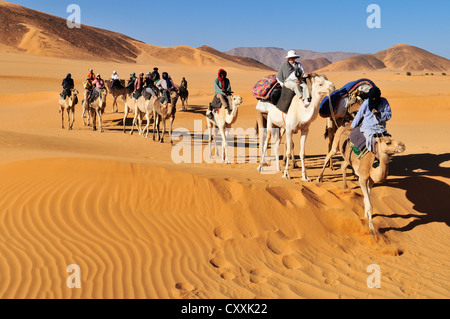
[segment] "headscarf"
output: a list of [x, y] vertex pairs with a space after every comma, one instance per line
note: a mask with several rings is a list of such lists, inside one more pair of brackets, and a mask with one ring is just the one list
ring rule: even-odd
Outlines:
[[369, 109], [371, 112], [374, 108], [375, 109], [377, 110], [381, 102], [381, 92], [379, 88], [375, 86], [371, 88], [368, 93], [369, 105]]
[[163, 72], [162, 75], [162, 79], [166, 81], [167, 89], [169, 89], [173, 86], [172, 85], [167, 72]]
[[226, 87], [225, 80], [227, 76], [227, 72], [223, 69], [220, 69], [218, 72], [218, 79], [221, 84], [221, 88], [224, 92], [226, 89]]

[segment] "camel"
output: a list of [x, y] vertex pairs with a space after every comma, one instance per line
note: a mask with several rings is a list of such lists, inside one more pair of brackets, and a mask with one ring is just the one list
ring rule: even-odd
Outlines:
[[[171, 91], [170, 96], [171, 102], [166, 105], [166, 107], [162, 106], [158, 98], [153, 104], [153, 115], [154, 123], [153, 136], [153, 140], [155, 140], [155, 132], [157, 132], [157, 141], [164, 143], [164, 137], [166, 130], [166, 119], [170, 117], [169, 132], [170, 142], [173, 146], [172, 132], [172, 128], [175, 117], [176, 111], [176, 104], [179, 96], [176, 91]], [[162, 133], [160, 136], [159, 127], [159, 122], [162, 121], [163, 125]]]
[[364, 198], [365, 216], [369, 222], [369, 228], [375, 236], [375, 229], [373, 225], [372, 217], [373, 207], [370, 200], [370, 193], [374, 183], [382, 183], [387, 179], [388, 173], [388, 165], [393, 155], [404, 152], [406, 148], [404, 143], [396, 140], [389, 136], [376, 137], [375, 151], [379, 160], [379, 165], [375, 168], [372, 166], [376, 155], [372, 152], [369, 152], [360, 159], [357, 156], [349, 145], [350, 124], [339, 128], [336, 133], [331, 151], [327, 155], [322, 170], [316, 181], [318, 182], [322, 181], [323, 176], [327, 163], [339, 150], [344, 159], [342, 166], [344, 189], [347, 189], [346, 174], [346, 167], [351, 166], [356, 174], [359, 178], [359, 182]]
[[[226, 164], [230, 164], [228, 157], [226, 136], [227, 136], [226, 128], [231, 128], [232, 123], [233, 125], [237, 119], [239, 105], [241, 105], [243, 101], [240, 95], [236, 95], [232, 96], [227, 96], [232, 110], [229, 114], [225, 107], [220, 108], [218, 113], [215, 113], [208, 109], [205, 116], [212, 112], [214, 117], [210, 120], [207, 116], [207, 126], [209, 130], [209, 153], [211, 157], [212, 129], [212, 128], [216, 127], [219, 129], [222, 139], [222, 161], [226, 163]], [[214, 138], [216, 153], [217, 151], [216, 138]]]
[[[133, 89], [133, 86], [130, 86], [126, 87], [125, 84], [125, 80], [120, 80], [121, 87], [115, 87], [111, 88], [111, 80], [107, 79], [106, 81], [105, 79], [105, 84], [108, 89], [108, 91], [112, 96], [114, 100], [113, 103], [112, 108], [113, 106], [113, 112], [118, 112], [118, 108], [117, 99], [118, 97], [122, 97], [122, 98], [125, 104], [126, 103], [128, 95], [132, 93]], [[127, 106], [125, 106], [126, 110]]]
[[186, 107], [188, 99], [189, 93], [189, 92], [184, 86], [180, 86], [179, 89], [179, 95], [182, 105], [182, 111], [186, 111], [187, 109]]
[[[132, 135], [134, 130], [134, 126], [137, 125], [139, 135], [143, 135], [145, 132], [145, 137], [148, 137], [149, 133], [150, 119], [150, 115], [154, 116], [153, 115], [154, 103], [159, 98], [153, 96], [148, 100], [143, 97], [145, 96], [141, 96], [137, 99], [133, 98], [134, 106], [134, 111], [135, 115], [133, 121], [131, 130], [129, 135]], [[146, 119], [147, 123], [144, 129], [142, 129], [142, 114], [145, 114]], [[139, 125], [136, 124], [136, 119], [138, 119]]]
[[290, 178], [289, 173], [289, 163], [292, 153], [292, 135], [300, 130], [301, 131], [300, 148], [300, 155], [302, 170], [302, 181], [310, 181], [307, 175], [304, 162], [305, 152], [305, 145], [310, 125], [317, 117], [319, 113], [320, 104], [324, 96], [336, 90], [334, 84], [327, 79], [325, 75], [309, 74], [308, 76], [311, 83], [311, 95], [312, 99], [310, 105], [304, 106], [303, 99], [295, 95], [292, 101], [287, 114], [283, 113], [277, 107], [271, 107], [268, 112], [267, 119], [267, 129], [266, 138], [262, 153], [260, 164], [257, 171], [262, 171], [263, 166], [266, 166], [265, 158], [272, 129], [272, 125], [280, 128], [280, 134], [275, 145], [276, 165], [277, 170], [281, 172], [278, 158], [279, 146], [279, 142], [283, 134], [286, 133], [286, 146], [285, 157], [286, 163], [283, 178]]
[[[89, 104], [86, 98], [87, 91], [86, 93], [85, 91], [85, 96], [83, 102], [83, 107], [85, 111], [89, 112], [89, 115], [92, 117], [93, 131], [97, 131], [96, 122], [97, 117], [98, 115], [99, 130], [100, 132], [104, 132], [102, 125], [102, 115], [104, 112], [106, 106], [107, 90], [106, 88], [102, 88], [101, 90], [100, 88], [100, 94], [98, 98], [94, 101], [90, 103]], [[83, 118], [83, 123], [84, 121], [84, 116]], [[89, 123], [89, 118], [88, 120], [88, 125]]]
[[[59, 103], [59, 112], [61, 113], [62, 121], [62, 129], [64, 129], [64, 111], [67, 111], [68, 123], [68, 130], [72, 130], [73, 128], [73, 124], [75, 120], [75, 106], [78, 102], [78, 97], [79, 91], [75, 89], [71, 89], [71, 95], [66, 97], [65, 99], [60, 98]], [[72, 116], [72, 120], [70, 119]], [[69, 116], [72, 115], [71, 117]]]

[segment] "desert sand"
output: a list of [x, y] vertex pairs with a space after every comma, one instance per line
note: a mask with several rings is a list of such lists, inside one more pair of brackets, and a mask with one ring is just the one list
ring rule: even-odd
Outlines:
[[[207, 130], [203, 112], [212, 98], [214, 77], [221, 66], [227, 70], [235, 93], [244, 97], [235, 127], [249, 128], [255, 125], [255, 100], [251, 95], [251, 88], [257, 80], [271, 71], [240, 66], [232, 62], [224, 65], [202, 64], [201, 56], [171, 64], [161, 60], [146, 64], [125, 64], [42, 57], [10, 52], [0, 54], [0, 228], [0, 298], [450, 298], [450, 218], [448, 214], [450, 167], [449, 141], [450, 95], [450, 77], [441, 75], [429, 76], [390, 71], [327, 72], [328, 78], [338, 87], [359, 78], [368, 77], [378, 85], [391, 104], [394, 116], [388, 123], [389, 132], [407, 145], [406, 152], [393, 158], [389, 180], [373, 189], [374, 223], [380, 234], [376, 239], [369, 232], [365, 218], [361, 191], [356, 180], [350, 179], [351, 190], [343, 191], [341, 172], [327, 170], [323, 183], [301, 182], [299, 169], [292, 170], [292, 180], [283, 180], [280, 174], [259, 174], [256, 163], [174, 163], [171, 155], [173, 148], [168, 142], [161, 144], [141, 136], [122, 133], [123, 101], [119, 99], [119, 113], [112, 113], [112, 98], [108, 97], [103, 134], [82, 126], [81, 107], [77, 105], [74, 131], [62, 130], [57, 102], [62, 78], [69, 72], [73, 74], [77, 88], [82, 91], [81, 82], [90, 67], [107, 79], [115, 68], [123, 79], [132, 72], [151, 71], [155, 65], [162, 71], [168, 71], [177, 84], [186, 76], [190, 93], [187, 113], [178, 111], [174, 126], [176, 132], [184, 128], [194, 133], [195, 119], [202, 122], [202, 131]], [[324, 138], [325, 119], [319, 117], [312, 125], [307, 142], [307, 168], [311, 180], [318, 176], [327, 148]], [[81, 288], [69, 288], [67, 267], [72, 264], [79, 265], [81, 272]], [[381, 288], [369, 288], [367, 266], [377, 264], [381, 271]], [[132, 115], [126, 123], [129, 131]], [[296, 154], [299, 138], [296, 134]]]

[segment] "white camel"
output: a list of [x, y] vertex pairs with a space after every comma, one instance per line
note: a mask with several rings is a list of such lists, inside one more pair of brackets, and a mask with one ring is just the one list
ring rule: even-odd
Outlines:
[[[233, 125], [237, 119], [238, 109], [239, 105], [241, 105], [243, 101], [240, 95], [236, 95], [232, 96], [228, 96], [229, 104], [233, 110], [229, 114], [227, 109], [223, 107], [219, 109], [218, 113], [213, 112], [213, 118], [209, 120], [208, 114], [212, 112], [208, 109], [206, 113], [207, 119], [207, 126], [209, 130], [209, 153], [211, 157], [212, 130], [212, 128], [216, 127], [219, 129], [222, 139], [222, 161], [228, 164], [230, 163], [228, 157], [226, 136], [227, 136], [226, 128], [231, 128], [232, 123]], [[216, 138], [214, 138], [216, 153], [217, 151]]]
[[286, 150], [285, 155], [286, 163], [283, 178], [290, 178], [289, 173], [289, 162], [291, 157], [292, 147], [292, 135], [300, 130], [301, 131], [300, 148], [300, 157], [302, 169], [302, 181], [310, 181], [306, 173], [304, 160], [305, 154], [305, 144], [310, 125], [317, 117], [319, 113], [320, 104], [324, 96], [332, 93], [335, 89], [334, 84], [327, 79], [325, 75], [312, 74], [308, 75], [311, 81], [311, 95], [312, 99], [310, 105], [305, 106], [302, 97], [294, 96], [286, 115], [273, 105], [269, 110], [267, 120], [267, 134], [260, 163], [257, 170], [262, 171], [262, 167], [267, 165], [265, 162], [265, 158], [271, 133], [272, 127], [275, 126], [280, 128], [280, 134], [275, 145], [276, 166], [277, 171], [281, 171], [278, 158], [279, 150], [279, 142], [283, 134], [286, 133]]
[[[96, 131], [97, 129], [96, 124], [96, 120], [98, 116], [99, 130], [100, 132], [104, 132], [102, 125], [102, 115], [104, 112], [106, 106], [107, 90], [106, 88], [101, 88], [99, 91], [99, 95], [97, 99], [93, 102], [89, 102], [86, 97], [87, 92], [85, 92], [85, 96], [83, 102], [83, 108], [89, 112], [89, 114], [92, 118], [93, 130]], [[83, 123], [84, 121], [84, 116], [83, 118]]]
[[78, 102], [78, 97], [79, 91], [75, 89], [71, 89], [71, 95], [66, 96], [65, 100], [61, 98], [59, 100], [59, 112], [61, 113], [62, 121], [62, 129], [64, 129], [64, 112], [67, 111], [68, 123], [68, 129], [71, 130], [73, 129], [73, 124], [75, 120], [75, 106]]
[[[136, 124], [140, 136], [141, 135], [145, 135], [145, 137], [148, 137], [149, 133], [150, 117], [153, 116], [153, 112], [154, 104], [157, 99], [158, 98], [153, 96], [149, 99], [145, 99], [144, 96], [141, 96], [137, 99], [132, 99], [134, 106], [134, 117], [131, 130], [130, 131], [131, 136], [132, 135]], [[145, 115], [146, 121], [146, 126], [142, 130], [142, 115]]]

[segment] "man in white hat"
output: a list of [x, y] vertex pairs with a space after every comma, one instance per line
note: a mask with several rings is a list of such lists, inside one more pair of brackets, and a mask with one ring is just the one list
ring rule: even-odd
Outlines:
[[310, 97], [309, 90], [307, 84], [303, 80], [303, 76], [305, 73], [302, 64], [296, 61], [300, 56], [296, 54], [295, 50], [289, 50], [286, 57], [287, 61], [281, 65], [276, 78], [280, 85], [290, 89], [296, 93], [299, 98], [303, 97], [304, 103], [306, 106], [310, 104]]
[[119, 76], [116, 71], [117, 70], [114, 70], [112, 75], [111, 76], [111, 85], [110, 83], [111, 88], [116, 86], [119, 87], [120, 85]]

